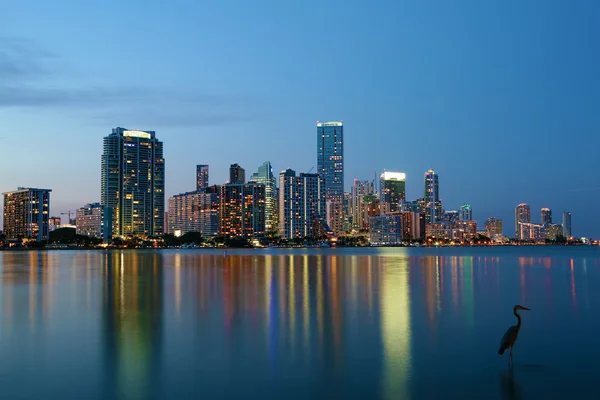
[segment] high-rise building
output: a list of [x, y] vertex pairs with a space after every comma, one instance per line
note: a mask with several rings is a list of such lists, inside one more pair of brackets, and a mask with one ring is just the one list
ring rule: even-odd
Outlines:
[[525, 203], [521, 203], [516, 207], [515, 212], [515, 238], [518, 240], [526, 240], [520, 236], [522, 231], [520, 227], [520, 223], [531, 223], [530, 212], [530, 206]]
[[267, 232], [271, 232], [277, 229], [276, 199], [275, 195], [276, 183], [276, 179], [273, 173], [273, 169], [270, 162], [266, 161], [258, 168], [258, 172], [254, 173], [251, 178], [251, 181], [265, 185], [265, 228]]
[[330, 199], [335, 197], [340, 199], [343, 197], [344, 171], [343, 146], [343, 124], [340, 120], [339, 122], [317, 122], [317, 164], [318, 172], [324, 180], [325, 184], [326, 198]]
[[104, 144], [101, 167], [101, 205], [110, 208], [112, 219], [112, 233], [116, 236], [139, 236], [144, 237], [164, 234], [165, 193], [165, 161], [163, 157], [163, 143], [156, 138], [154, 131], [129, 130], [119, 127], [113, 129], [111, 134], [104, 138]]
[[15, 191], [7, 192], [3, 193], [4, 199], [4, 222], [3, 231], [7, 239], [15, 239], [20, 238], [40, 241], [47, 240], [49, 236], [49, 229], [50, 189], [28, 188], [20, 187]]
[[548, 227], [548, 226], [552, 225], [552, 212], [550, 208], [542, 208], [541, 211], [541, 225]]
[[245, 182], [245, 170], [240, 166], [236, 163], [235, 164], [231, 164], [230, 169], [230, 178], [229, 183], [232, 184], [237, 184], [239, 183], [244, 184]]
[[498, 219], [494, 217], [491, 217], [487, 219], [488, 220], [484, 223], [484, 227], [487, 229], [488, 233], [488, 237], [492, 238], [496, 235], [498, 235], [502, 236], [503, 234], [503, 228], [502, 219]]
[[174, 234], [178, 231], [182, 234], [193, 232], [199, 233], [204, 237], [212, 237], [218, 235], [219, 221], [219, 202], [218, 198], [219, 192], [218, 186], [214, 186], [192, 192], [182, 193], [169, 198], [169, 218], [168, 222], [169, 228], [169, 233]]
[[431, 224], [440, 223], [442, 216], [442, 205], [439, 199], [439, 181], [438, 176], [432, 168], [425, 173], [424, 184], [424, 211], [426, 218], [426, 223]]
[[99, 203], [90, 203], [76, 210], [76, 233], [79, 235], [84, 235], [98, 238], [102, 238], [104, 242], [109, 242], [112, 234], [112, 222], [109, 208], [103, 206]]
[[329, 231], [329, 227], [324, 222], [325, 208], [326, 206], [324, 193], [325, 189], [324, 180], [317, 174], [302, 173], [297, 177], [295, 171], [288, 169], [281, 172], [279, 176], [279, 233], [281, 237], [286, 239], [307, 237], [312, 238], [323, 236], [323, 231]]
[[442, 217], [440, 222], [447, 225], [453, 225], [460, 220], [460, 216], [459, 211], [455, 210], [443, 210], [442, 213]]
[[205, 164], [200, 164], [202, 165], [197, 165], [196, 170], [196, 190], [201, 190], [206, 189], [209, 185], [209, 166]]
[[241, 238], [258, 237], [265, 234], [265, 185], [253, 182], [245, 184], [243, 183], [230, 183], [221, 186], [219, 199], [220, 203], [219, 229], [222, 236], [233, 238]]
[[380, 201], [390, 204], [390, 211], [395, 212], [399, 211], [399, 205], [400, 201], [406, 200], [406, 173], [398, 172], [384, 171], [380, 176]]
[[344, 177], [343, 136], [343, 124], [340, 120], [339, 122], [317, 122], [317, 166], [318, 172], [325, 182], [326, 212], [326, 219], [328, 224], [336, 235], [340, 235], [343, 231], [344, 219], [343, 211]]
[[563, 236], [568, 239], [571, 238], [572, 234], [571, 225], [571, 213], [567, 211], [563, 212], [562, 222], [563, 232]]
[[471, 221], [472, 219], [472, 209], [471, 205], [467, 204], [463, 204], [460, 208], [459, 213], [459, 220], [464, 221]]
[[520, 240], [526, 240], [537, 241], [546, 239], [546, 227], [540, 224], [529, 223], [525, 222], [518, 222], [519, 229], [518, 238]]
[[368, 227], [369, 223], [368, 217], [365, 217], [365, 213], [363, 211], [363, 204], [365, 204], [364, 200], [365, 196], [372, 196], [374, 193], [374, 183], [370, 181], [360, 181], [355, 178], [353, 187], [351, 189], [351, 201], [352, 223], [355, 228], [364, 229]]

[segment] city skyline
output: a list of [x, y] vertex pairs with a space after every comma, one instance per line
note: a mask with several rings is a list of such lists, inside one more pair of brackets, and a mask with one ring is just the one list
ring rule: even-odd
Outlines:
[[[536, 221], [542, 206], [552, 208], [556, 224], [564, 210], [573, 213], [575, 236], [599, 237], [600, 229], [593, 202], [600, 189], [585, 171], [596, 174], [595, 150], [600, 144], [594, 106], [599, 103], [600, 83], [595, 77], [600, 61], [595, 40], [600, 32], [591, 17], [599, 12], [599, 4], [582, 2], [568, 9], [541, 1], [455, 8], [441, 2], [437, 6], [384, 4], [365, 7], [350, 2], [343, 8], [333, 2], [304, 3], [292, 9], [271, 1], [251, 7], [241, 2], [234, 7], [183, 2], [143, 7], [109, 1], [84, 9], [73, 3], [66, 14], [65, 9], [39, 1], [34, 15], [25, 4], [9, 3], [0, 19], [0, 145], [2, 149], [0, 191], [11, 191], [23, 186], [52, 188], [51, 213], [56, 216], [100, 199], [99, 163], [101, 139], [115, 126], [155, 131], [165, 144], [166, 197], [195, 189], [195, 165], [210, 164], [211, 184], [226, 182], [230, 163], [238, 163], [250, 173], [268, 159], [276, 174], [290, 167], [299, 173], [315, 168], [314, 122], [344, 120], [344, 190], [349, 192], [354, 178], [368, 182], [386, 170], [406, 173], [406, 196], [409, 200], [421, 198], [423, 173], [431, 168], [440, 176], [440, 199], [445, 209], [458, 209], [464, 202], [473, 205], [473, 217], [480, 226], [490, 217], [502, 218], [506, 233], [513, 231], [514, 207], [522, 201], [530, 205]], [[120, 25], [138, 19], [164, 29], [128, 32], [127, 36], [104, 28], [106, 19]], [[345, 22], [339, 31], [324, 34], [315, 28], [342, 9]], [[553, 155], [561, 162], [543, 162], [532, 168], [530, 160], [538, 154]], [[334, 55], [314, 61], [326, 49], [335, 49]], [[206, 23], [191, 23], [197, 15], [210, 16]], [[128, 60], [145, 60], [144, 68]], [[23, 146], [23, 137], [36, 146]], [[266, 124], [286, 129], [265, 129]]]

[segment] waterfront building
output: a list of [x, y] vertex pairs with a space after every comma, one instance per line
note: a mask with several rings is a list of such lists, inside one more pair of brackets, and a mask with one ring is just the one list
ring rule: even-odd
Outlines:
[[542, 208], [541, 211], [541, 225], [546, 226], [546, 227], [552, 224], [552, 212], [550, 208]]
[[522, 231], [520, 225], [522, 223], [531, 223], [530, 214], [530, 206], [525, 203], [521, 203], [516, 207], [515, 212], [515, 238], [518, 240], [528, 240], [521, 236]]
[[90, 203], [76, 210], [76, 234], [80, 235], [84, 235], [97, 238], [101, 238], [106, 243], [110, 242], [112, 234], [112, 219], [110, 213], [110, 208], [102, 206], [100, 203]]
[[209, 184], [209, 166], [205, 164], [200, 164], [202, 165], [197, 165], [196, 170], [196, 190], [199, 191], [208, 188]]
[[229, 183], [232, 184], [240, 183], [243, 184], [245, 183], [245, 170], [240, 166], [236, 163], [235, 164], [231, 164], [230, 169], [230, 178]]
[[402, 243], [402, 217], [397, 214], [385, 214], [387, 215], [382, 215], [371, 217], [369, 221], [370, 244], [375, 246], [398, 245]]
[[572, 237], [571, 222], [571, 213], [567, 211], [564, 211], [562, 220], [563, 236], [568, 239]]
[[16, 239], [20, 238], [40, 241], [47, 240], [49, 236], [49, 223], [50, 195], [51, 189], [45, 189], [20, 187], [15, 191], [7, 192], [3, 193], [4, 198], [3, 215], [3, 232], [7, 239]]
[[518, 236], [519, 240], [532, 241], [536, 241], [545, 240], [546, 236], [546, 227], [540, 224], [531, 223], [525, 222], [519, 222], [519, 226], [520, 232], [519, 230]]
[[447, 225], [453, 225], [458, 221], [460, 220], [460, 216], [459, 211], [455, 210], [443, 210], [442, 213], [442, 217], [440, 222]]
[[380, 176], [380, 200], [389, 204], [391, 212], [399, 211], [399, 202], [406, 200], [406, 173], [398, 172], [384, 171]]
[[199, 233], [204, 237], [213, 237], [218, 235], [219, 223], [219, 186], [214, 186], [191, 192], [182, 193], [169, 198], [169, 216], [168, 225], [170, 234], [174, 234], [178, 232], [182, 234], [193, 232]]
[[547, 226], [546, 227], [546, 239], [552, 240], [554, 241], [562, 237], [563, 237], [563, 232], [562, 225], [558, 224], [551, 224]]
[[267, 232], [272, 232], [277, 230], [277, 221], [276, 204], [277, 198], [275, 197], [276, 181], [271, 163], [268, 160], [258, 167], [258, 171], [251, 176], [251, 182], [255, 182], [265, 186], [265, 228]]
[[61, 217], [50, 217], [49, 220], [49, 231], [51, 232], [61, 227]]
[[165, 161], [163, 157], [163, 143], [156, 138], [154, 131], [130, 130], [118, 127], [113, 129], [111, 134], [104, 138], [101, 168], [101, 205], [109, 208], [112, 216], [112, 233], [116, 236], [130, 237], [135, 236], [146, 237], [164, 234], [165, 193]]
[[237, 175], [240, 183], [230, 183], [220, 186], [219, 206], [219, 230], [221, 235], [230, 238], [253, 238], [264, 236], [265, 232], [265, 185], [254, 182], [246, 183], [241, 183], [241, 175]]
[[372, 181], [361, 181], [355, 178], [353, 187], [351, 189], [351, 200], [352, 222], [353, 228], [363, 229], [367, 228], [369, 223], [368, 221], [368, 217], [365, 218], [364, 208], [367, 203], [365, 201], [365, 196], [373, 196], [374, 192], [374, 185]]
[[323, 178], [318, 174], [301, 173], [298, 177], [292, 168], [281, 172], [279, 176], [279, 235], [284, 239], [303, 238], [317, 238], [330, 230], [324, 219], [326, 206], [325, 197], [325, 186]]
[[442, 216], [442, 205], [439, 196], [439, 177], [432, 168], [425, 173], [424, 184], [424, 212], [427, 224], [435, 224], [441, 222]]
[[459, 220], [464, 221], [471, 221], [472, 219], [472, 208], [470, 204], [464, 204], [460, 207], [459, 212]]
[[494, 217], [491, 217], [487, 219], [487, 220], [484, 224], [484, 226], [487, 230], [488, 234], [487, 235], [488, 237], [492, 238], [497, 235], [503, 236], [503, 226], [502, 219], [498, 219]]
[[317, 121], [317, 169], [319, 174], [323, 179], [325, 186], [326, 207], [328, 211], [326, 217], [328, 224], [334, 232], [335, 235], [340, 235], [343, 231], [344, 220], [343, 209], [344, 162], [343, 141], [343, 124], [341, 121], [329, 122], [323, 122]]

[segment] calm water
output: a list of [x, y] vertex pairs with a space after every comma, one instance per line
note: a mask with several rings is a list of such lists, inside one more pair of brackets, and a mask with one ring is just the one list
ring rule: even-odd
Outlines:
[[[600, 398], [600, 248], [517, 248], [477, 249], [355, 249], [227, 251], [185, 250], [176, 251], [0, 252], [0, 391], [2, 399], [110, 399], [188, 399], [251, 398], [274, 399], [401, 399]], [[523, 313], [523, 327], [514, 351], [515, 365], [513, 374], [508, 373], [508, 359], [495, 353], [506, 329], [517, 322], [512, 313], [514, 303], [533, 309]]]

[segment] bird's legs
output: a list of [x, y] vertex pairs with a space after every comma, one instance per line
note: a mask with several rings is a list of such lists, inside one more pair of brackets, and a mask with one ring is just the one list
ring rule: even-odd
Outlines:
[[512, 368], [513, 366], [513, 348], [514, 347], [510, 346], [509, 351], [509, 368]]

